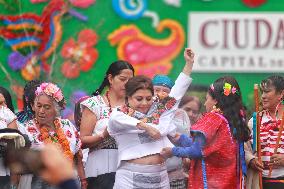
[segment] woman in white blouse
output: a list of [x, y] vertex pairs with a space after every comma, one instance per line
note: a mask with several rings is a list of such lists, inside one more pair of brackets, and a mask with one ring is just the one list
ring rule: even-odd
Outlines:
[[[16, 118], [17, 118], [15, 114], [13, 113], [14, 109], [12, 102], [10, 93], [5, 88], [1, 87], [0, 88], [0, 129], [11, 128], [17, 129]], [[10, 186], [10, 171], [6, 168], [4, 167], [2, 159], [3, 154], [2, 151], [4, 148], [4, 143], [1, 144], [1, 141], [0, 144], [0, 188], [6, 188], [8, 189]]]
[[190, 54], [189, 59], [186, 59], [186, 63], [182, 73], [178, 77], [169, 95], [157, 98], [153, 101], [154, 92], [151, 79], [144, 76], [137, 76], [130, 79], [125, 85], [127, 105], [116, 110], [111, 114], [108, 130], [109, 134], [116, 139], [118, 147], [118, 168], [116, 174], [114, 189], [146, 188], [161, 188], [165, 189], [170, 188], [169, 181], [164, 158], [159, 154], [162, 148], [173, 146], [166, 135], [175, 136], [175, 126], [171, 122], [177, 108], [180, 100], [185, 93], [192, 80], [189, 76], [192, 70], [194, 54], [190, 49], [185, 49], [184, 54]]

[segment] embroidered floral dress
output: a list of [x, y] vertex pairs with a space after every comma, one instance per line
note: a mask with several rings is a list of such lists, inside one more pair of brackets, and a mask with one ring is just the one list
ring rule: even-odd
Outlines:
[[[69, 120], [65, 119], [60, 119], [61, 127], [63, 130], [66, 137], [69, 142], [70, 146], [70, 149], [73, 155], [74, 155], [80, 150], [81, 146], [81, 141], [79, 137], [79, 135], [75, 127]], [[25, 123], [25, 134], [27, 134], [32, 144], [31, 148], [41, 148], [44, 144], [44, 142], [41, 133], [34, 120], [31, 120]], [[53, 137], [54, 142], [56, 143], [59, 141], [56, 141], [57, 135], [54, 131], [50, 131], [49, 134], [52, 138]]]

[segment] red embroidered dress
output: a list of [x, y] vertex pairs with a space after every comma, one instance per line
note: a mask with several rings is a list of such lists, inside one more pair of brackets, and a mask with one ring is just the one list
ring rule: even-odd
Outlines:
[[[204, 180], [207, 179], [207, 188], [212, 189], [212, 188], [221, 189], [235, 189], [239, 187], [239, 178], [237, 169], [238, 165], [238, 158], [239, 149], [236, 140], [232, 136], [230, 130], [229, 125], [227, 121], [221, 114], [215, 113], [206, 113], [196, 124], [192, 126], [191, 131], [198, 131], [203, 133], [205, 137], [205, 145], [202, 149], [202, 153], [204, 160], [202, 163], [202, 159], [193, 159], [191, 162], [189, 185], [189, 189], [199, 189], [204, 188]], [[206, 170], [204, 175], [203, 171], [204, 167]], [[201, 164], [205, 163], [205, 166]]]

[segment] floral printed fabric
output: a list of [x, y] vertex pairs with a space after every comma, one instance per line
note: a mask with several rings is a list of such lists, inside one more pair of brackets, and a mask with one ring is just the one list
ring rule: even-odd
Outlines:
[[[79, 135], [75, 127], [69, 120], [65, 119], [60, 119], [62, 128], [66, 136], [66, 137], [70, 144], [70, 148], [73, 154], [75, 154], [80, 150], [81, 146], [81, 141], [79, 137]], [[40, 148], [44, 144], [43, 141], [40, 131], [37, 127], [34, 121], [35, 120], [31, 120], [25, 123], [25, 134], [27, 134], [32, 144], [32, 148]], [[50, 136], [54, 136], [55, 133], [53, 132], [49, 132]]]

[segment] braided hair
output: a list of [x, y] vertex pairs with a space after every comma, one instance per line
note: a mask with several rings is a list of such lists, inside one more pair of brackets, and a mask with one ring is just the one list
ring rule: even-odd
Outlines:
[[122, 70], [126, 69], [130, 69], [134, 74], [134, 69], [132, 65], [126, 61], [120, 60], [113, 62], [109, 67], [101, 84], [98, 89], [95, 90], [92, 94], [92, 96], [96, 96], [100, 94], [101, 94], [105, 87], [110, 85], [108, 78], [109, 73], [112, 77], [116, 77], [115, 76], [120, 74]]
[[23, 97], [24, 107], [23, 111], [19, 112], [16, 114], [19, 122], [24, 123], [24, 122], [33, 118], [34, 112], [32, 109], [32, 107], [34, 104], [35, 96], [35, 92], [37, 88], [43, 82], [39, 80], [31, 80], [26, 84], [24, 88], [24, 92]]

